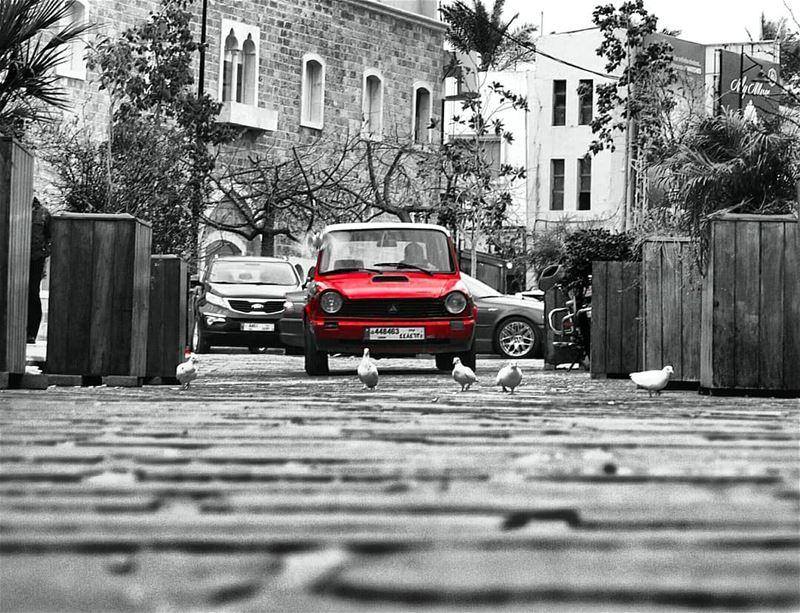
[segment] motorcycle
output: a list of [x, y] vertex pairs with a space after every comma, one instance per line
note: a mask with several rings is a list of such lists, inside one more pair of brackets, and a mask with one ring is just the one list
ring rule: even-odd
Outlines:
[[591, 284], [584, 294], [578, 294], [570, 293], [561, 283], [563, 275], [559, 264], [544, 269], [540, 275], [538, 283], [540, 289], [546, 291], [553, 287], [561, 288], [564, 294], [569, 297], [564, 306], [551, 309], [547, 315], [547, 324], [557, 339], [552, 343], [555, 348], [569, 350], [574, 356], [569, 368], [570, 372], [577, 365], [583, 365], [588, 371], [591, 357], [591, 318], [592, 314], [591, 299]]

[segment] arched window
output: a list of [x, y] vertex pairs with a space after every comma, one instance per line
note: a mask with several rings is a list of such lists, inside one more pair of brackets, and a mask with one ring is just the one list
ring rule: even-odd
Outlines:
[[223, 102], [233, 102], [254, 106], [258, 106], [258, 44], [259, 36], [258, 29], [229, 20], [222, 20], [222, 34], [224, 38], [221, 45], [219, 99]]
[[222, 101], [239, 100], [236, 94], [238, 85], [238, 68], [240, 64], [239, 43], [232, 28], [225, 41], [223, 72]]
[[246, 104], [256, 105], [255, 95], [256, 69], [257, 71], [255, 44], [252, 38], [252, 34], [248, 34], [247, 38], [243, 44], [242, 49], [242, 66], [243, 66], [240, 91], [242, 91], [242, 97], [240, 101]]
[[425, 85], [415, 85], [414, 90], [412, 118], [412, 127], [413, 141], [416, 143], [425, 143], [430, 142], [432, 133], [430, 127], [432, 115], [432, 100], [430, 88]]
[[325, 74], [325, 68], [323, 60], [319, 56], [308, 54], [303, 59], [302, 85], [301, 125], [313, 128], [321, 129], [323, 124]]
[[[86, 42], [79, 37], [70, 42], [65, 50], [63, 62], [56, 66], [55, 72], [60, 76], [83, 80], [86, 80], [86, 66], [84, 57], [86, 49]], [[58, 24], [56, 30], [60, 30], [65, 27], [72, 24], [82, 24], [86, 22], [88, 15], [88, 4], [83, 0], [76, 0], [70, 7], [68, 15]]]
[[366, 137], [379, 140], [382, 135], [382, 123], [383, 115], [382, 111], [383, 101], [383, 80], [380, 74], [376, 71], [366, 71], [364, 77], [362, 111], [362, 132]]

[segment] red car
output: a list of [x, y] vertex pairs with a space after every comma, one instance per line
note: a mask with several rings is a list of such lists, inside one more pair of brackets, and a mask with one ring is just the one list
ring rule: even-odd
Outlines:
[[305, 370], [311, 376], [328, 374], [328, 354], [361, 355], [366, 346], [374, 357], [408, 356], [423, 353], [434, 354], [438, 369], [449, 370], [456, 355], [467, 365], [475, 367], [474, 335], [477, 309], [459, 271], [454, 244], [447, 229], [437, 225], [401, 223], [360, 223], [329, 225], [322, 233], [317, 263], [309, 274], [308, 297], [304, 310], [304, 342]]

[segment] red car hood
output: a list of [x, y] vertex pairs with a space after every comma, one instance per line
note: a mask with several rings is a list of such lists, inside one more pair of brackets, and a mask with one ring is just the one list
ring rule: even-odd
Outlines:
[[443, 297], [451, 291], [457, 289], [469, 295], [467, 288], [458, 276], [450, 275], [437, 275], [431, 276], [424, 273], [408, 272], [404, 271], [400, 273], [389, 273], [378, 275], [359, 273], [327, 276], [317, 281], [320, 290], [329, 289], [335, 289], [348, 299], [374, 299], [378, 298], [397, 299], [422, 298], [438, 298]]

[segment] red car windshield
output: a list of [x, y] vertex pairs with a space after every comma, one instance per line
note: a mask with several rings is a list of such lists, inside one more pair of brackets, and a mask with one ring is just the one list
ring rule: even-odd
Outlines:
[[432, 229], [377, 228], [373, 229], [339, 230], [326, 233], [322, 248], [322, 253], [318, 273], [323, 274], [362, 270], [381, 272], [388, 270], [420, 270], [430, 274], [437, 273], [454, 273], [455, 268], [447, 236], [444, 232]]

